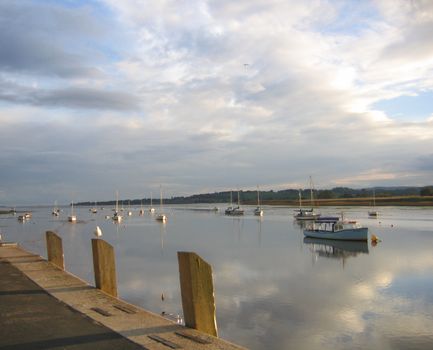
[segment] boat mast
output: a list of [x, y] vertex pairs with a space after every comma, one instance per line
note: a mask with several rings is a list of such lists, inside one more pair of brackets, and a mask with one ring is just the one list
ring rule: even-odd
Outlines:
[[260, 207], [260, 196], [259, 191], [259, 187], [257, 184], [257, 206]]
[[299, 189], [299, 194], [298, 192], [299, 200], [299, 208], [301, 211], [302, 207], [302, 189]]
[[311, 207], [314, 207], [313, 194], [313, 183], [311, 175], [310, 178], [310, 199]]
[[160, 209], [162, 213], [162, 187], [160, 184]]
[[115, 212], [118, 213], [118, 191], [116, 191], [116, 203]]

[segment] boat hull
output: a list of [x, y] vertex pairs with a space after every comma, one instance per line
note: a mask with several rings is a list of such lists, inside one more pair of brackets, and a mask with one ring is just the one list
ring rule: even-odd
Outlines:
[[299, 221], [313, 221], [319, 218], [320, 216], [320, 214], [315, 214], [313, 215], [296, 216], [295, 215], [295, 219]]
[[167, 218], [166, 215], [162, 214], [158, 214], [160, 215], [157, 215], [156, 219], [157, 221], [166, 222]]
[[319, 230], [304, 230], [304, 234], [306, 237], [315, 238], [337, 240], [363, 241], [368, 241], [368, 228], [365, 227], [361, 228], [345, 229], [337, 231]]

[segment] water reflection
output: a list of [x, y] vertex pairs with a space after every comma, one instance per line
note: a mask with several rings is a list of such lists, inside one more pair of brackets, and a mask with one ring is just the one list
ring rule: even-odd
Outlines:
[[160, 238], [160, 244], [161, 254], [163, 257], [164, 253], [164, 237], [166, 234], [166, 224], [165, 222], [161, 222], [159, 226]]
[[303, 242], [310, 246], [310, 251], [314, 254], [316, 258], [319, 257], [342, 260], [344, 266], [344, 263], [347, 258], [359, 256], [357, 255], [362, 254], [369, 254], [368, 242], [346, 241], [340, 240], [342, 241], [313, 238], [304, 237]]
[[262, 228], [263, 216], [259, 216], [258, 218], [257, 216], [258, 228], [258, 245], [261, 246], [262, 242]]
[[[383, 240], [375, 248], [365, 243], [304, 239], [302, 226], [293, 221], [292, 208], [266, 208], [266, 215], [262, 218], [253, 217], [251, 207], [243, 218], [231, 218], [219, 213], [203, 210], [183, 210], [171, 207], [170, 220], [166, 226], [157, 222], [151, 213], [140, 216], [135, 212], [119, 225], [105, 218], [110, 212], [110, 207], [93, 215], [85, 208], [77, 208], [77, 216], [83, 221], [73, 225], [66, 222], [66, 214], [53, 218], [50, 209], [34, 209], [32, 220], [25, 224], [19, 223], [16, 217], [0, 217], [0, 224], [4, 239], [17, 241], [26, 248], [38, 254], [45, 255], [44, 231], [51, 229], [62, 236], [65, 251], [66, 269], [93, 284], [94, 283], [90, 242], [97, 224], [104, 232], [104, 239], [115, 247], [119, 294], [123, 299], [157, 313], [165, 312], [169, 316], [182, 315], [177, 258], [177, 251], [194, 251], [211, 264], [213, 269], [219, 333], [221, 337], [252, 349], [378, 349], [410, 348], [433, 349], [433, 261], [431, 250], [433, 243], [432, 225], [433, 209], [382, 208], [380, 220], [368, 220], [365, 208], [344, 208], [346, 216], [362, 221]], [[321, 210], [323, 215], [333, 215], [342, 209], [331, 208]]]

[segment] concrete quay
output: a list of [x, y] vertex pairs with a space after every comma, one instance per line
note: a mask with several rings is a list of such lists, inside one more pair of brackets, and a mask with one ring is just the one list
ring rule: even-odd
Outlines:
[[179, 325], [156, 314], [147, 311], [105, 293], [40, 257], [12, 244], [1, 244], [0, 252], [0, 350], [37, 349], [143, 349], [156, 350], [179, 349], [239, 350], [244, 348], [196, 330]]

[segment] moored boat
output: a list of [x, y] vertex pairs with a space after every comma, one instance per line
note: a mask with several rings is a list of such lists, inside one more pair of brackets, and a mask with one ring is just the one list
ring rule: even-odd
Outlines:
[[160, 211], [156, 217], [156, 219], [157, 221], [166, 222], [167, 218], [167, 217], [163, 212], [163, 207], [162, 190], [162, 186], [160, 186]]
[[231, 190], [230, 195], [230, 204], [225, 210], [225, 215], [231, 215], [231, 214], [233, 210], [232, 192]]
[[323, 221], [313, 223], [307, 227], [304, 231], [304, 235], [307, 237], [324, 239], [341, 240], [366, 241], [368, 240], [368, 228], [363, 226], [359, 222], [352, 220], [341, 220], [337, 221], [331, 220], [327, 221], [323, 220]]
[[260, 204], [260, 197], [259, 186], [257, 186], [257, 207], [254, 211], [254, 215], [257, 216], [263, 216], [264, 212], [263, 211]]
[[59, 216], [60, 212], [60, 210], [57, 206], [57, 200], [56, 202], [55, 200], [54, 205], [52, 212], [52, 215], [57, 216]]
[[309, 209], [303, 209], [301, 208], [297, 210], [295, 215], [294, 216], [296, 220], [301, 221], [313, 221], [319, 218], [321, 214], [315, 212], [313, 208]]
[[118, 208], [118, 191], [116, 191], [116, 204], [113, 216], [112, 217], [113, 221], [118, 222], [122, 221], [122, 217], [119, 213]]
[[72, 201], [71, 206], [71, 213], [68, 217], [68, 221], [72, 223], [75, 223], [77, 221], [77, 217], [74, 213], [74, 205]]
[[155, 212], [155, 208], [153, 206], [153, 202], [152, 191], [151, 193], [150, 200], [150, 204], [149, 213], [154, 214]]
[[232, 191], [230, 197], [231, 201], [230, 205], [231, 204], [225, 211], [225, 215], [234, 216], [240, 216], [244, 215], [244, 210], [241, 208], [240, 203], [240, 194], [238, 190], [238, 205], [237, 207], [233, 207], [232, 204]]
[[[306, 209], [302, 208], [302, 192], [300, 188], [299, 193], [299, 209], [295, 211], [295, 213], [294, 218], [299, 221], [313, 221], [319, 218], [321, 214], [316, 212], [315, 212], [313, 207], [310, 208], [312, 209]], [[313, 205], [314, 200], [313, 195], [313, 185], [311, 175], [310, 177], [310, 203], [312, 207]]]
[[372, 218], [377, 218], [379, 215], [378, 211], [375, 208], [375, 191], [373, 188], [373, 205], [372, 210], [368, 211], [368, 216]]
[[30, 213], [24, 213], [23, 215], [19, 215], [18, 218], [18, 220], [23, 222], [30, 219], [32, 216], [32, 214]]
[[97, 204], [95, 201], [95, 206], [89, 209], [90, 212], [94, 214], [96, 214], [98, 212], [97, 207], [96, 203]]

